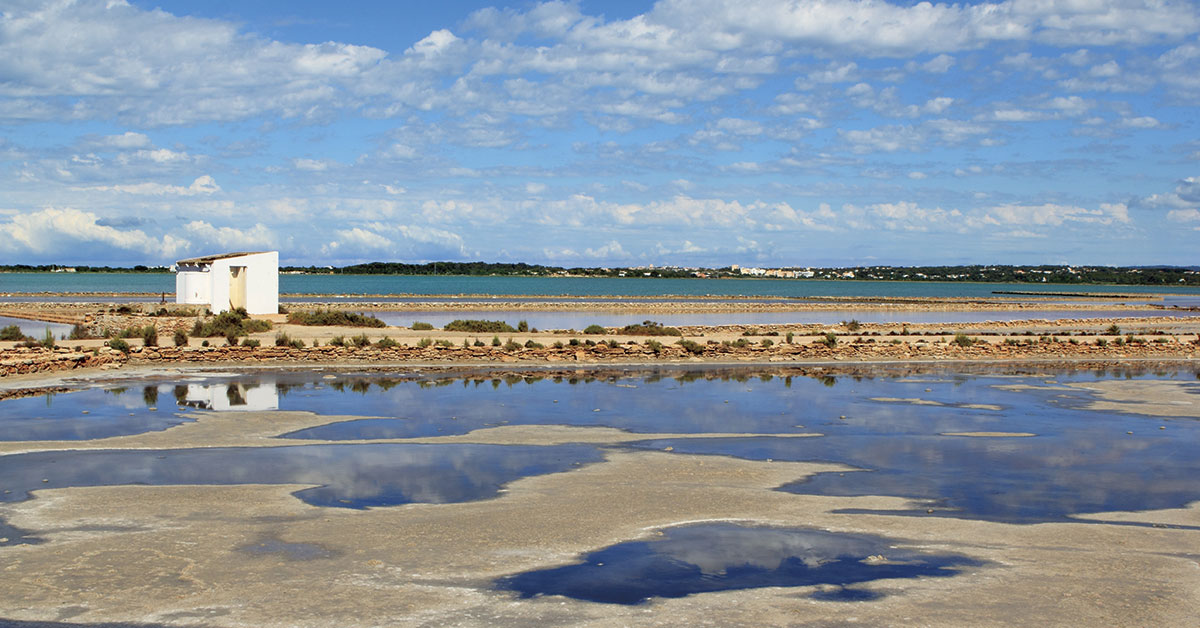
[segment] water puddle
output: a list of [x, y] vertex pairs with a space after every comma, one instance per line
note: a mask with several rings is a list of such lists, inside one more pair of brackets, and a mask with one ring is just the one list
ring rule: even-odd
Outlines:
[[310, 505], [356, 509], [414, 503], [448, 503], [487, 499], [500, 494], [505, 484], [524, 477], [566, 471], [601, 459], [599, 449], [580, 445], [552, 446], [373, 444], [369, 445], [312, 445], [295, 447], [146, 450], [55, 451], [0, 456], [0, 501], [11, 502], [29, 499], [31, 491], [54, 488], [129, 485], [187, 485], [303, 484], [316, 485], [293, 494]]
[[146, 385], [96, 388], [0, 401], [0, 441], [59, 440], [86, 440], [163, 430], [190, 420], [174, 412], [176, 403], [170, 396], [174, 386]]
[[[1195, 381], [1193, 370], [1155, 372], [1126, 369], [1099, 371], [1030, 370], [1014, 374], [1000, 369], [967, 374], [939, 369], [847, 376], [795, 368], [724, 368], [537, 371], [407, 375], [323, 371], [226, 373], [171, 381], [140, 380], [72, 393], [0, 402], [0, 440], [95, 438], [159, 429], [187, 420], [180, 411], [299, 410], [320, 414], [380, 417], [335, 422], [283, 435], [290, 439], [354, 440], [393, 439], [461, 434], [499, 426], [534, 425], [602, 426], [647, 435], [631, 448], [767, 460], [839, 462], [863, 471], [825, 474], [780, 488], [793, 493], [838, 496], [882, 495], [910, 498], [914, 505], [900, 514], [960, 517], [1019, 523], [1068, 520], [1073, 514], [1180, 507], [1200, 497], [1200, 421], [1090, 410], [1093, 392], [1063, 385], [1113, 379]], [[0, 487], [7, 502], [38, 488], [131, 484], [301, 483], [318, 486], [297, 495], [315, 505], [362, 507], [422, 501], [459, 501], [489, 497], [505, 482], [531, 474], [559, 471], [600, 458], [593, 447], [377, 444], [162, 451], [47, 452], [0, 457]], [[654, 438], [663, 433], [769, 435], [737, 438]], [[775, 438], [803, 433], [819, 438]]]
[[835, 496], [893, 496], [914, 499], [913, 507], [894, 514], [959, 517], [1013, 523], [1031, 523], [1067, 520], [1074, 514], [1116, 511], [1179, 508], [1199, 498], [1200, 452], [1195, 427], [1172, 424], [1173, 433], [1143, 428], [1133, 436], [1111, 425], [1094, 429], [1072, 429], [1051, 435], [1016, 438], [968, 438], [942, 435], [897, 437], [882, 435], [843, 438], [834, 433], [820, 439], [787, 439], [763, 437], [707, 439], [658, 439], [631, 444], [633, 448], [688, 454], [726, 455], [752, 460], [841, 462], [863, 470], [854, 472], [819, 474], [807, 480], [782, 486], [779, 490], [800, 494]]
[[767, 587], [797, 587], [823, 585], [812, 597], [825, 600], [852, 601], [875, 599], [883, 594], [849, 586], [881, 579], [952, 576], [983, 563], [959, 554], [935, 554], [900, 548], [890, 539], [869, 535], [838, 533], [812, 529], [750, 526], [727, 523], [711, 523], [669, 528], [654, 540], [624, 542], [587, 555], [580, 564], [523, 573], [498, 580], [498, 588], [515, 591], [525, 598], [543, 595], [558, 595], [595, 602], [632, 605], [643, 603], [655, 597], [676, 598], [701, 593]]
[[[331, 440], [391, 439], [459, 434], [502, 425], [558, 425], [611, 427], [637, 433], [754, 433], [791, 434], [820, 431], [820, 426], [850, 412], [872, 418], [871, 431], [926, 433], [935, 426], [939, 432], [1001, 431], [1005, 419], [994, 410], [1021, 402], [1022, 396], [990, 388], [966, 377], [925, 394], [926, 384], [878, 380], [775, 376], [744, 371], [671, 372], [594, 378], [526, 375], [411, 381], [366, 376], [346, 376], [316, 384], [294, 383], [279, 401], [280, 409], [307, 409], [321, 414], [348, 413], [391, 418], [363, 419], [337, 422], [284, 434], [285, 438]], [[933, 413], [924, 408], [874, 401], [869, 397], [912, 397], [931, 395], [944, 411]], [[870, 394], [882, 388], [894, 393], [887, 395]], [[963, 404], [979, 404], [967, 409]]]

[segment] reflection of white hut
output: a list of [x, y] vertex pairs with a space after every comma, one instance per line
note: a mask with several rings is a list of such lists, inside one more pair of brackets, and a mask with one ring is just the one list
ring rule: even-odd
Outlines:
[[247, 386], [240, 383], [230, 383], [228, 384], [188, 384], [184, 404], [193, 407], [222, 411], [258, 411], [278, 409], [278, 391], [273, 383]]
[[181, 260], [176, 263], [176, 303], [206, 305], [215, 313], [243, 307], [251, 314], [278, 314], [278, 252], [231, 253]]

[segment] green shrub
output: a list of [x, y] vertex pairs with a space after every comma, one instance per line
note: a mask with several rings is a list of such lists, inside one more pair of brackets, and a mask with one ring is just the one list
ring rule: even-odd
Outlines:
[[245, 347], [256, 348], [260, 346], [261, 342], [257, 339], [248, 338], [244, 338], [241, 342], [241, 346]]
[[595, 334], [602, 335], [607, 334], [607, 330], [603, 327], [597, 324], [592, 324], [585, 328], [582, 333], [587, 334]]
[[222, 336], [227, 338], [248, 335], [246, 334], [271, 330], [272, 326], [270, 322], [265, 320], [250, 319], [244, 314], [244, 310], [240, 308], [238, 310], [223, 312], [208, 322], [197, 320], [194, 324], [190, 335], [194, 337], [211, 337]]
[[433, 344], [432, 338], [425, 337], [420, 339], [417, 346], [420, 348], [427, 348]]
[[54, 336], [50, 329], [46, 327], [43, 339], [29, 343], [30, 346], [40, 346], [49, 349], [53, 349], [56, 345]]
[[434, 329], [433, 325], [426, 322], [416, 321], [412, 323], [411, 329], [415, 331], [428, 331]]
[[145, 326], [142, 330], [141, 337], [143, 341], [143, 346], [149, 347], [158, 346], [158, 331], [155, 325], [151, 324]]
[[475, 333], [506, 333], [515, 332], [515, 329], [503, 321], [497, 321], [470, 319], [465, 320], [461, 319], [457, 319], [444, 326], [444, 330], [449, 331], [459, 331]]
[[1103, 347], [1107, 346], [1108, 342], [1106, 339], [1102, 338], [1098, 338], [1095, 342], [1095, 346]]
[[761, 344], [765, 348], [771, 347], [774, 344], [772, 340], [768, 339], [763, 339]]
[[398, 347], [399, 343], [386, 336], [385, 336], [377, 342], [375, 346], [380, 349], [389, 349]]
[[676, 328], [672, 327], [665, 327], [661, 324], [647, 319], [640, 324], [634, 324], [628, 325], [622, 328], [619, 333], [626, 335], [672, 336], [682, 336], [682, 332]]
[[451, 341], [444, 339], [442, 339], [435, 342], [436, 345], [442, 347], [451, 348], [455, 347]]
[[793, 332], [788, 332], [786, 335], [786, 343], [789, 344], [793, 344], [794, 336]]
[[497, 347], [501, 346], [501, 342], [498, 336], [493, 336], [493, 338], [491, 342], [491, 346], [496, 347]]
[[646, 345], [651, 351], [655, 356], [659, 355], [662, 351], [663, 347], [662, 343], [652, 339], [646, 340]]
[[580, 343], [579, 339], [575, 338], [571, 338], [568, 342], [569, 347], [570, 346], [578, 346], [581, 344]]
[[829, 332], [824, 335], [823, 339], [818, 341], [820, 343], [830, 348], [835, 348], [838, 343], [838, 338], [836, 334], [832, 332]]
[[238, 342], [238, 334], [231, 331], [226, 335], [227, 345], [230, 346], [237, 346]]
[[352, 312], [319, 309], [311, 312], [293, 312], [288, 315], [288, 323], [307, 326], [337, 326], [360, 327], [371, 327], [378, 328], [387, 326], [383, 321], [372, 316]]
[[108, 346], [113, 349], [127, 354], [130, 349], [129, 344], [123, 339], [119, 338], [115, 338], [108, 341]]
[[173, 342], [176, 347], [185, 346], [188, 344], [189, 340], [187, 333], [182, 330], [176, 330], [173, 335]]
[[504, 351], [509, 352], [516, 351], [522, 348], [521, 344], [514, 342], [510, 337], [503, 346]]
[[546, 347], [542, 344], [536, 342], [532, 340], [527, 340], [525, 344], [525, 348], [538, 349], [543, 349]]
[[558, 349], [564, 349], [564, 345], [561, 341], [557, 341], [552, 344], [553, 348]]
[[329, 340], [328, 344], [331, 346], [342, 347], [346, 345], [346, 340], [343, 335], [339, 335], [334, 337]]
[[474, 348], [475, 347], [481, 347], [486, 346], [484, 342], [478, 339], [475, 339], [473, 343]]
[[292, 339], [285, 333], [281, 332], [275, 335], [274, 342], [275, 346], [280, 347], [286, 347], [290, 345]]
[[199, 322], [193, 327], [192, 335], [202, 337], [228, 336], [231, 333], [238, 335], [243, 335], [242, 323], [243, 319], [238, 313], [226, 311], [220, 314], [211, 320], [203, 323]]
[[620, 347], [620, 343], [615, 340], [611, 340], [607, 343], [610, 348], [618, 348]]
[[1108, 327], [1104, 332], [1108, 335], [1120, 335], [1122, 329], [1118, 325], [1114, 323]]
[[518, 332], [525, 333], [529, 331], [529, 326], [526, 320], [522, 320], [518, 322], [517, 330]]
[[370, 338], [365, 334], [360, 334], [350, 338], [350, 342], [357, 348], [365, 348], [371, 344]]
[[858, 332], [861, 328], [861, 323], [856, 319], [852, 319], [848, 321], [842, 321], [842, 325], [845, 326], [848, 331], [853, 332]]
[[686, 352], [697, 355], [702, 354], [705, 346], [691, 340], [681, 338], [676, 344], [683, 348]]
[[74, 324], [68, 336], [68, 339], [73, 340], [77, 340], [88, 339], [92, 337], [87, 328], [80, 324]]
[[960, 332], [955, 334], [954, 338], [952, 342], [956, 345], [962, 347], [969, 347], [975, 344], [975, 340], [963, 333]]
[[13, 324], [0, 329], [0, 341], [20, 341], [25, 339], [25, 336], [18, 325]]
[[243, 319], [242, 324], [243, 333], [253, 333], [267, 331], [271, 330], [273, 326], [271, 322], [263, 319]]

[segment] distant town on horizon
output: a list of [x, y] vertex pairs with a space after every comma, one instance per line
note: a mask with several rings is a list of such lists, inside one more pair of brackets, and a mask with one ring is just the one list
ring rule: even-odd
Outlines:
[[[714, 268], [694, 266], [648, 265], [625, 267], [566, 267], [521, 263], [463, 262], [440, 261], [423, 263], [375, 262], [342, 266], [280, 266], [280, 274], [422, 275], [568, 277], [691, 278], [727, 279], [732, 278], [893, 281], [946, 281], [1012, 283], [1150, 285], [1200, 286], [1200, 266], [1131, 266], [1121, 267], [1086, 265], [995, 265], [899, 266], [881, 265], [834, 267], [810, 267], [794, 266], [772, 267], [732, 265]], [[82, 273], [87, 272], [123, 273], [165, 273], [173, 271], [173, 267], [138, 265], [129, 267], [14, 264], [0, 266], [0, 272]]]

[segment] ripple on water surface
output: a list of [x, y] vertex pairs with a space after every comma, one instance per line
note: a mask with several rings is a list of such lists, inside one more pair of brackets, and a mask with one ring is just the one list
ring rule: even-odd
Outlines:
[[640, 604], [654, 597], [676, 598], [699, 593], [767, 587], [826, 586], [812, 595], [820, 599], [850, 601], [879, 598], [879, 592], [845, 587], [880, 579], [954, 576], [964, 567], [979, 566], [980, 562], [959, 554], [923, 552], [898, 548], [893, 540], [878, 536], [829, 532], [815, 529], [750, 526], [727, 523], [708, 523], [666, 529], [657, 540], [624, 542], [586, 555], [581, 563], [549, 569], [526, 572], [498, 580], [498, 587], [520, 593], [522, 597], [557, 595], [601, 603]]

